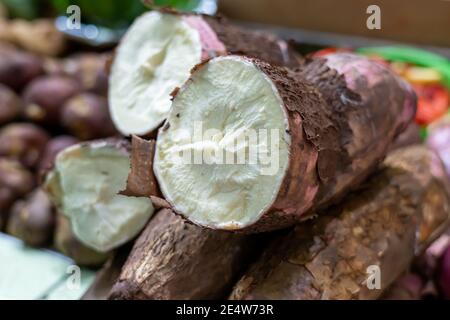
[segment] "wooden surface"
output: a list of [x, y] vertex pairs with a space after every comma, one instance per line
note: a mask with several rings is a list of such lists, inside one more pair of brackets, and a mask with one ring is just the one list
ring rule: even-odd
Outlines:
[[[450, 47], [450, 0], [304, 0], [219, 0], [219, 11], [233, 19], [277, 25], [281, 26], [299, 28], [317, 31], [338, 33], [394, 40], [415, 44]], [[366, 12], [367, 6], [377, 4], [381, 10], [381, 30], [369, 30], [366, 26], [366, 21], [369, 16]]]

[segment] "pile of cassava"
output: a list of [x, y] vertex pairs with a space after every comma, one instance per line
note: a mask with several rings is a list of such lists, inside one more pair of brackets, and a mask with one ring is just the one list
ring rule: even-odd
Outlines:
[[409, 85], [386, 67], [373, 60], [349, 53], [338, 53], [316, 58], [298, 56], [288, 43], [277, 37], [231, 25], [225, 18], [153, 10], [136, 19], [113, 54], [80, 54], [63, 58], [49, 57], [47, 53], [2, 36], [0, 53], [0, 228], [33, 246], [53, 246], [81, 265], [101, 269], [84, 299], [418, 299], [427, 296], [450, 297], [450, 233], [446, 235], [450, 214], [450, 124], [443, 123], [435, 128], [427, 145], [418, 143], [413, 126], [417, 97]]

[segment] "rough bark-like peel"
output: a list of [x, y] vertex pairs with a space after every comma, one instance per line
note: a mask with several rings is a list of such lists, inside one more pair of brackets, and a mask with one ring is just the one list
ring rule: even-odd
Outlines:
[[[450, 191], [447, 178], [444, 174], [442, 164], [435, 154], [423, 147], [419, 146], [396, 151], [387, 158], [382, 169], [365, 184], [363, 188], [347, 198], [344, 202], [327, 211], [328, 215], [322, 215], [315, 220], [298, 226], [285, 238], [274, 242], [271, 246], [236, 285], [231, 295], [231, 299], [376, 299], [408, 268], [413, 258], [424, 250], [447, 227], [450, 217]], [[369, 276], [367, 268], [373, 265], [379, 266], [381, 274], [381, 289], [369, 290], [366, 282]]]
[[194, 226], [167, 209], [163, 209], [152, 219], [136, 242], [117, 282], [110, 293], [110, 299], [131, 299], [135, 300], [146, 299], [168, 300], [175, 299], [216, 299], [225, 297], [236, 278], [244, 269], [258, 247], [253, 237], [204, 229]]

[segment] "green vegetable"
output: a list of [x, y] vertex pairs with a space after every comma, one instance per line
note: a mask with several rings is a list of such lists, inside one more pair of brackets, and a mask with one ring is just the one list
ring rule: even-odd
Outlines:
[[426, 126], [421, 126], [420, 129], [420, 136], [423, 142], [424, 141], [425, 141], [428, 136], [428, 130]]
[[175, 8], [181, 11], [194, 11], [199, 5], [202, 1], [203, 0], [143, 0], [144, 4], [151, 8], [158, 7], [164, 7], [166, 6]]
[[78, 5], [81, 9], [82, 21], [86, 23], [91, 23], [98, 24], [102, 26], [116, 28], [125, 27], [133, 21], [138, 16], [147, 10], [146, 5], [150, 8], [163, 7], [172, 7], [181, 11], [192, 11], [198, 7], [202, 0], [145, 0], [141, 1], [135, 0], [130, 1], [118, 0], [51, 0], [53, 6], [59, 14], [66, 15], [67, 7], [71, 5]]
[[145, 6], [139, 1], [135, 0], [131, 1], [117, 0], [52, 0], [51, 2], [58, 13], [62, 15], [67, 15], [66, 10], [71, 5], [78, 5], [81, 9], [81, 18], [84, 23], [92, 23], [107, 27], [119, 28], [127, 26], [137, 16], [146, 11]]
[[39, 14], [38, 10], [39, 6], [42, 2], [41, 0], [0, 0], [0, 2], [7, 8], [9, 13], [10, 13], [11, 17], [29, 19], [29, 20], [37, 18]]

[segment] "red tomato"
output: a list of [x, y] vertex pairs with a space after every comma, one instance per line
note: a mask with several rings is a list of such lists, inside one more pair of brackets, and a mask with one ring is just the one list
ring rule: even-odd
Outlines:
[[331, 47], [329, 48], [322, 49], [317, 51], [312, 54], [312, 57], [323, 57], [327, 55], [339, 52], [352, 52], [348, 49], [346, 49], [338, 48]]
[[449, 98], [449, 94], [447, 90], [443, 87], [438, 85], [413, 85], [414, 88], [418, 96], [418, 107], [416, 115], [416, 122], [421, 125], [427, 125], [445, 115], [448, 109], [450, 103]]

